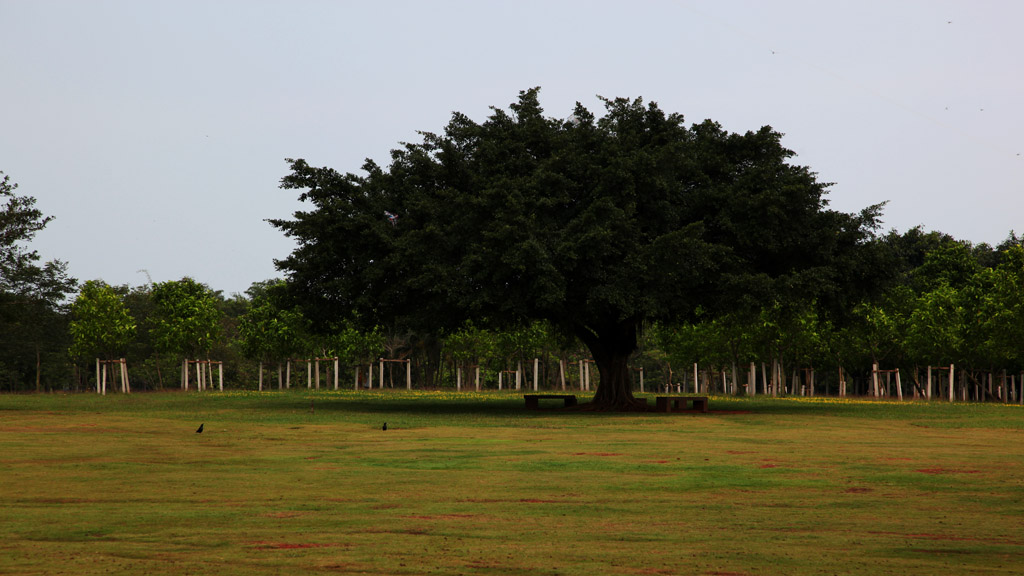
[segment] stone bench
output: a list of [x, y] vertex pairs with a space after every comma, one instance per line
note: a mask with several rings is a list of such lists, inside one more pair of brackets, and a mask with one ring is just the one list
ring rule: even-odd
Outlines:
[[655, 411], [660, 412], [668, 412], [685, 410], [689, 402], [693, 410], [698, 410], [703, 413], [708, 413], [709, 400], [707, 396], [656, 396], [656, 402]]
[[539, 409], [539, 400], [544, 399], [560, 399], [564, 402], [563, 406], [568, 407], [577, 405], [577, 400], [576, 395], [570, 394], [534, 394], [530, 395], [524, 395], [525, 403], [527, 409], [535, 410]]

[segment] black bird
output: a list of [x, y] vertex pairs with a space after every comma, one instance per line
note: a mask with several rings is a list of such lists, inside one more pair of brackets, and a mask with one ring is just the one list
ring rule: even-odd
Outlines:
[[385, 422], [382, 427], [382, 430], [385, 431], [389, 428], [387, 428], [387, 423]]
[[196, 433], [202, 433], [204, 428], [204, 423], [199, 426], [199, 427], [196, 431]]

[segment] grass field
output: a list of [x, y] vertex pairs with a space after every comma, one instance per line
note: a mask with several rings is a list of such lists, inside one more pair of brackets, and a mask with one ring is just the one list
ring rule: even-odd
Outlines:
[[266, 393], [0, 396], [0, 574], [559, 574], [704, 574], [708, 575], [815, 574], [1019, 574], [1024, 572], [1024, 411], [1019, 406], [712, 398], [712, 414], [632, 415], [524, 411], [522, 397], [495, 393], [321, 392]]

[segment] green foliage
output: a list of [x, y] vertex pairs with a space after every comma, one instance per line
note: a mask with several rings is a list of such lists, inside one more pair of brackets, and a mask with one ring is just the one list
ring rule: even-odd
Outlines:
[[793, 154], [781, 145], [781, 134], [768, 127], [741, 135], [729, 133], [710, 120], [687, 129], [680, 114], [666, 114], [656, 104], [626, 99], [605, 100], [605, 115], [599, 119], [579, 104], [568, 121], [544, 116], [536, 89], [524, 91], [508, 111], [496, 108], [482, 124], [456, 112], [442, 134], [423, 133], [423, 142], [394, 150], [387, 170], [368, 160], [362, 176], [311, 167], [303, 160], [290, 160], [291, 174], [282, 179], [282, 188], [298, 190], [314, 209], [272, 223], [298, 242], [298, 248], [278, 266], [288, 273], [289, 285], [305, 312], [326, 324], [355, 315], [369, 325], [385, 323], [450, 333], [469, 320], [504, 329], [540, 319], [586, 343], [602, 371], [599, 402], [630, 403], [625, 360], [637, 347], [637, 330], [645, 320], [681, 321], [733, 311], [753, 311], [764, 302], [809, 299], [840, 308], [872, 269], [861, 254], [877, 221], [879, 206], [854, 216], [825, 209], [825, 188], [809, 169], [788, 163]]
[[283, 360], [300, 351], [307, 333], [306, 320], [295, 310], [282, 308], [280, 291], [284, 288], [283, 280], [272, 283], [261, 283], [250, 289], [252, 300], [248, 310], [240, 319], [238, 326], [241, 347], [244, 355], [248, 358], [260, 361]]
[[482, 359], [488, 359], [497, 355], [498, 335], [495, 333], [477, 326], [471, 321], [467, 321], [464, 326], [445, 337], [445, 347], [448, 353], [455, 362], [462, 363], [480, 363]]
[[1010, 244], [1003, 250], [1000, 264], [991, 273], [991, 289], [980, 319], [984, 329], [987, 348], [996, 359], [1024, 365], [1024, 244]]
[[66, 379], [67, 328], [64, 308], [66, 296], [75, 289], [77, 281], [67, 275], [65, 263], [56, 260], [40, 264], [39, 254], [26, 245], [54, 218], [42, 214], [35, 206], [35, 198], [16, 194], [17, 186], [8, 176], [0, 172], [0, 248], [0, 387], [12, 390], [23, 388], [32, 380], [37, 391], [59, 379]]
[[101, 281], [89, 280], [82, 286], [78, 295], [71, 307], [72, 318], [69, 329], [72, 339], [71, 356], [83, 359], [98, 357], [109, 359], [123, 355], [136, 332], [136, 324], [121, 296], [112, 288]]
[[155, 345], [160, 351], [193, 357], [206, 354], [212, 349], [221, 330], [220, 320], [221, 314], [218, 309], [216, 293], [206, 286], [186, 277], [178, 281], [170, 281], [154, 284], [152, 288], [152, 299], [155, 307], [152, 331]]

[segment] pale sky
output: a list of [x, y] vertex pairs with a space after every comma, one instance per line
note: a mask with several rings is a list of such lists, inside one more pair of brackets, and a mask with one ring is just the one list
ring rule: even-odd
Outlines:
[[386, 165], [390, 148], [417, 138], [416, 130], [440, 132], [454, 110], [483, 121], [492, 106], [507, 107], [523, 89], [541, 86], [541, 102], [549, 116], [567, 117], [578, 100], [599, 115], [603, 109], [596, 97], [642, 97], [695, 123], [709, 118], [738, 133], [768, 125], [785, 134], [783, 142], [825, 182], [832, 182], [831, 207], [850, 212], [887, 200], [884, 228], [904, 231], [917, 225], [975, 242], [999, 243], [1012, 230], [1024, 230], [1024, 2], [984, 0], [946, 1], [696, 0], [615, 2], [581, 1], [172, 1], [0, 0], [0, 168], [54, 220], [32, 243], [45, 259], [64, 259], [74, 277], [136, 286], [148, 282], [180, 279], [187, 275], [227, 294], [244, 291], [252, 282], [279, 276], [272, 259], [288, 255], [293, 245], [264, 219], [287, 217], [300, 207], [295, 192], [278, 189], [288, 156], [354, 173], [368, 157]]

